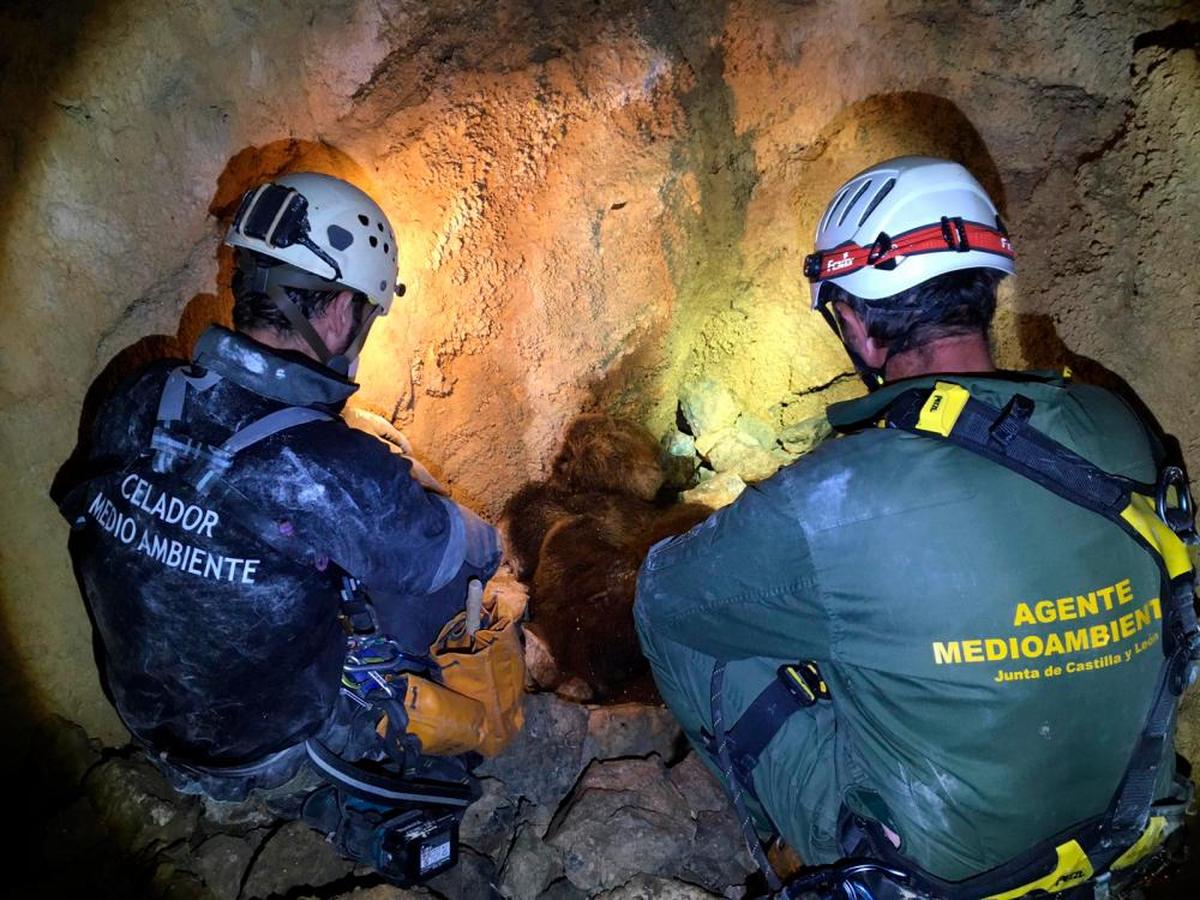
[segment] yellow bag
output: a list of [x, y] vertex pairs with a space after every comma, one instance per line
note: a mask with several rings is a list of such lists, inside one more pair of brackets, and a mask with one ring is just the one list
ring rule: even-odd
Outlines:
[[[469, 634], [468, 611], [463, 611], [445, 625], [429, 651], [441, 669], [442, 685], [408, 673], [404, 707], [409, 718], [407, 732], [419, 738], [424, 754], [452, 755], [474, 750], [487, 757], [498, 755], [523, 726], [524, 657], [519, 634], [519, 623], [524, 614], [526, 599], [518, 583], [506, 586], [503, 579], [493, 579], [490, 596], [483, 599], [479, 629]], [[377, 727], [380, 735], [386, 734], [386, 715]]]
[[[477, 701], [420, 676], [405, 674], [407, 683], [403, 704], [408, 719], [407, 732], [420, 739], [422, 752], [433, 755], [453, 755], [478, 750], [484, 726], [484, 706]], [[387, 721], [386, 714], [376, 728], [381, 737], [386, 735]]]

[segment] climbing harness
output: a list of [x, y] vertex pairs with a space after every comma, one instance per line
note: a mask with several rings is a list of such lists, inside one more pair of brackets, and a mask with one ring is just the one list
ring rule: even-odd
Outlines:
[[[841, 843], [844, 852], [872, 857], [802, 870], [790, 883], [779, 888], [754, 831], [744, 799], [757, 758], [790, 715], [828, 697], [812, 663], [788, 668], [801, 678], [778, 678], [755, 699], [728, 733], [722, 726], [721, 691], [724, 663], [714, 667], [711, 699], [716, 747], [710, 747], [726, 779], [750, 850], [779, 896], [796, 897], [815, 890], [822, 897], [891, 897], [901, 885], [912, 896], [1013, 900], [1035, 893], [1053, 894], [1088, 889], [1095, 898], [1105, 896], [1114, 877], [1128, 873], [1162, 847], [1167, 836], [1182, 826], [1191, 791], [1185, 789], [1179, 803], [1154, 802], [1157, 777], [1178, 697], [1196, 678], [1200, 641], [1195, 604], [1195, 573], [1188, 545], [1199, 544], [1186, 477], [1181, 467], [1169, 465], [1152, 485], [1106, 472], [1030, 425], [1034, 401], [1017, 393], [1002, 410], [973, 398], [965, 387], [941, 380], [931, 389], [912, 389], [901, 394], [886, 408], [886, 426], [953, 444], [1023, 475], [1068, 501], [1097, 513], [1115, 524], [1153, 558], [1162, 576], [1164, 655], [1153, 700], [1129, 763], [1105, 813], [1071, 828], [997, 868], [961, 882], [947, 882], [919, 869], [898, 852], [879, 824], [842, 810]], [[802, 682], [806, 689], [792, 694], [780, 687]], [[872, 892], [871, 882], [886, 885], [882, 894]]]

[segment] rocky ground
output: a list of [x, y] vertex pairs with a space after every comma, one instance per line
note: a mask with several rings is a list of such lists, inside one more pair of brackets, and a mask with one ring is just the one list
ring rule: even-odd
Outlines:
[[[376, 873], [343, 860], [322, 836], [300, 822], [278, 819], [260, 803], [230, 804], [183, 797], [172, 792], [158, 772], [135, 751], [104, 748], [77, 726], [60, 719], [40, 725], [37, 754], [26, 761], [17, 807], [26, 813], [7, 838], [10, 852], [0, 896], [27, 898], [74, 897], [169, 900], [374, 900], [502, 898], [560, 900], [694, 900], [756, 896], [761, 886], [724, 793], [662, 707], [638, 704], [590, 708], [546, 693], [527, 697], [527, 729], [503, 755], [483, 764], [482, 797], [470, 808], [462, 824], [460, 864], [421, 888], [403, 889], [385, 883]], [[1191, 900], [1196, 882], [1195, 860], [1200, 854], [1200, 823], [1193, 823], [1190, 868], [1121, 900]]]
[[174, 900], [261, 900], [268, 898], [487, 898], [668, 898], [741, 897], [752, 866], [721, 789], [683, 741], [675, 722], [662, 707], [636, 705], [585, 707], [547, 693], [528, 697], [526, 730], [504, 755], [483, 765], [482, 798], [470, 808], [462, 825], [460, 864], [421, 889], [401, 890], [340, 858], [322, 836], [300, 822], [277, 820], [263, 805], [218, 803], [175, 795], [148, 761], [128, 750], [104, 750], [78, 727], [60, 720], [47, 727], [42, 753], [30, 763], [29, 775], [53, 786], [37, 799], [42, 807], [25, 837], [24, 862], [32, 863], [7, 896], [153, 897]]

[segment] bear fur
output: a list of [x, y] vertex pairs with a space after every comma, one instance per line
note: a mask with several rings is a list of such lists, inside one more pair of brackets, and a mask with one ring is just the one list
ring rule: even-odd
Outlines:
[[502, 519], [509, 551], [520, 577], [530, 584], [530, 627], [546, 643], [553, 655], [560, 681], [583, 679], [595, 700], [653, 699], [653, 686], [634, 631], [632, 611], [638, 570], [649, 548], [660, 539], [684, 532], [711, 514], [709, 506], [655, 502], [665, 480], [659, 446], [647, 430], [633, 422], [596, 414], [580, 415], [568, 427], [548, 480], [526, 485], [507, 502]]

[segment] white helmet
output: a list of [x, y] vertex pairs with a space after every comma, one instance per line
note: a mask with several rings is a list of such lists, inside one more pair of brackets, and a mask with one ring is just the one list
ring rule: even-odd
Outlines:
[[814, 253], [805, 258], [804, 273], [812, 285], [812, 308], [824, 311], [819, 297], [821, 284], [833, 280], [848, 293], [870, 301], [894, 295], [944, 273], [971, 268], [991, 268], [1011, 275], [1014, 271], [1012, 246], [995, 207], [981, 185], [962, 165], [945, 160], [923, 157], [901, 157], [878, 164], [851, 178], [836, 194], [817, 225]]
[[[397, 282], [398, 265], [395, 235], [383, 210], [365, 193], [339, 178], [315, 173], [294, 173], [249, 190], [244, 196], [224, 243], [249, 252], [239, 254], [239, 267], [251, 281], [252, 289], [269, 297], [323, 363], [340, 372], [348, 373], [377, 315], [388, 313], [395, 296], [404, 294], [404, 286]], [[348, 289], [366, 295], [372, 308], [347, 349], [336, 357], [285, 291], [285, 287], [322, 291]]]
[[395, 295], [404, 291], [397, 283], [398, 264], [395, 234], [384, 212], [368, 195], [342, 179], [315, 173], [293, 173], [247, 191], [224, 243], [253, 251], [363, 294], [386, 315]]

